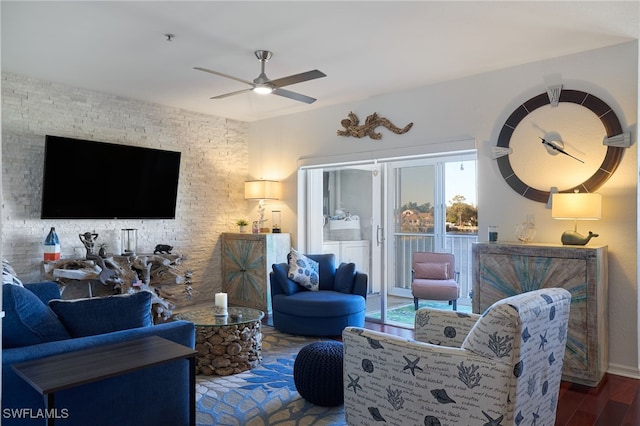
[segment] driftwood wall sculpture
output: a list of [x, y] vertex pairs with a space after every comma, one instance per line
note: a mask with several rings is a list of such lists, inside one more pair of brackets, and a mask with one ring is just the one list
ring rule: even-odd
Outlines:
[[387, 119], [383, 117], [379, 117], [377, 113], [373, 113], [367, 117], [364, 124], [360, 126], [358, 117], [352, 112], [349, 112], [348, 118], [341, 120], [341, 124], [345, 130], [338, 130], [337, 135], [341, 136], [361, 138], [367, 136], [375, 140], [380, 140], [383, 134], [375, 132], [375, 129], [380, 126], [384, 127], [396, 134], [403, 134], [409, 131], [414, 123], [410, 123], [403, 128], [400, 128], [396, 126]]

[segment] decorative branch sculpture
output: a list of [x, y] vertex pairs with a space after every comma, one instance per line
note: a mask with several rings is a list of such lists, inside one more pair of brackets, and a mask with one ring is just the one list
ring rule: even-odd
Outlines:
[[387, 119], [379, 116], [376, 112], [366, 117], [365, 124], [361, 125], [360, 126], [358, 117], [352, 112], [350, 112], [347, 118], [340, 121], [345, 130], [338, 130], [337, 135], [341, 136], [361, 138], [367, 136], [375, 140], [380, 140], [383, 134], [375, 132], [375, 129], [381, 125], [396, 134], [403, 134], [409, 131], [414, 123], [410, 123], [403, 128], [400, 128], [396, 126]]

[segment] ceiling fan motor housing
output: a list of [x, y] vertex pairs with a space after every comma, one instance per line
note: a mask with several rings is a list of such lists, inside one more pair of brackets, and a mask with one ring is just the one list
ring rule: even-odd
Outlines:
[[272, 58], [272, 53], [271, 51], [263, 50], [257, 50], [256, 49], [255, 54], [258, 60], [262, 61], [260, 62], [265, 62]]

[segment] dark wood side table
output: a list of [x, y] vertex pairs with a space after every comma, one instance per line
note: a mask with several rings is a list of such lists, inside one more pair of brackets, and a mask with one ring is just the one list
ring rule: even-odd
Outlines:
[[[55, 412], [55, 392], [117, 376], [165, 363], [184, 359], [188, 359], [189, 365], [189, 406], [190, 425], [195, 426], [195, 357], [198, 351], [157, 336], [150, 336], [144, 338], [107, 345], [76, 351], [12, 365], [14, 371], [27, 382], [44, 397], [47, 412]], [[47, 418], [47, 425], [54, 425], [55, 415]]]

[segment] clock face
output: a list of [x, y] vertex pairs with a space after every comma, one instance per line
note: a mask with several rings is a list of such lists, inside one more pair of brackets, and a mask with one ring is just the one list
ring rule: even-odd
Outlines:
[[582, 192], [593, 192], [609, 178], [621, 161], [623, 148], [603, 145], [603, 138], [622, 133], [621, 126], [614, 112], [600, 99], [580, 91], [568, 90], [562, 92], [557, 106], [551, 107], [547, 93], [532, 98], [515, 110], [507, 120], [501, 131], [498, 141], [498, 147], [511, 149], [511, 153], [498, 158], [498, 166], [506, 182], [518, 193], [532, 200], [546, 203], [549, 197], [549, 191], [554, 186], [561, 192], [572, 192], [576, 189]]
[[[547, 191], [552, 187], [562, 189], [575, 187], [586, 180], [597, 170], [606, 154], [607, 147], [601, 143], [606, 132], [599, 118], [589, 110], [579, 105], [568, 103], [560, 103], [557, 107], [543, 106], [528, 114], [518, 125], [512, 135], [509, 146], [513, 149], [510, 159], [511, 167], [520, 179], [536, 190]], [[540, 138], [554, 142], [572, 157], [566, 155], [543, 144]]]

